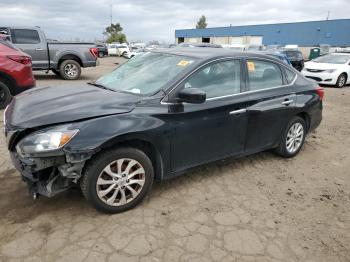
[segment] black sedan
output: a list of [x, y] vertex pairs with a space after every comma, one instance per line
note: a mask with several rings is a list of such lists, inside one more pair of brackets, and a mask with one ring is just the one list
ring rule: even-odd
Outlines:
[[11, 157], [16, 168], [21, 172], [23, 180], [27, 182], [34, 197], [41, 195], [51, 197], [78, 184], [88, 202], [100, 211], [114, 213], [127, 210], [139, 204], [149, 191], [155, 179], [161, 180], [174, 177], [193, 167], [232, 156], [239, 157], [271, 149], [283, 157], [293, 157], [301, 150], [306, 135], [320, 124], [322, 117], [322, 106], [323, 90], [315, 84], [281, 61], [270, 56], [251, 53], [233, 52], [229, 50], [208, 48], [175, 48], [166, 50], [146, 52], [127, 62], [114, 71], [87, 85], [72, 88], [68, 86], [35, 88], [15, 97], [5, 112], [5, 132]]

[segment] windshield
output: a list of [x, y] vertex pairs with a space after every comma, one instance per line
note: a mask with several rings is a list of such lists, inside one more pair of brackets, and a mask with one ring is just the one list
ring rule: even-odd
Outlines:
[[317, 58], [313, 60], [314, 62], [323, 63], [340, 64], [344, 64], [348, 62], [350, 58], [350, 55], [343, 54], [345, 55], [339, 54], [329, 54]]
[[153, 94], [160, 90], [161, 88], [188, 66], [195, 61], [195, 59], [182, 56], [168, 54], [147, 52], [137, 56], [125, 63], [112, 72], [100, 78], [96, 82], [96, 84], [102, 85], [109, 89], [145, 95]]

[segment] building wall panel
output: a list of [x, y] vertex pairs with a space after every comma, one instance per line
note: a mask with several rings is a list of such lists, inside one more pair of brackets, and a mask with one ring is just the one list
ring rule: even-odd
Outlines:
[[336, 20], [330, 20], [292, 23], [270, 24], [256, 25], [238, 26], [222, 27], [199, 29], [184, 29], [175, 31], [175, 37], [185, 37], [189, 38], [198, 37], [231, 37], [254, 36], [262, 36], [262, 44], [267, 45], [271, 45], [280, 44], [278, 45], [295, 44], [301, 46], [313, 46], [321, 44], [328, 44], [334, 46], [350, 46], [350, 19], [340, 19]]

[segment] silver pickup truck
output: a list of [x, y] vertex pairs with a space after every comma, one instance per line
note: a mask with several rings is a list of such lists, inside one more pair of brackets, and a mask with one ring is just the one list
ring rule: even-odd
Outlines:
[[32, 66], [33, 70], [52, 70], [55, 74], [60, 76], [64, 79], [71, 80], [79, 79], [81, 72], [81, 67], [93, 67], [97, 65], [97, 53], [98, 51], [94, 43], [73, 43], [53, 41], [47, 40], [43, 31], [38, 27], [0, 27], [0, 33], [8, 35], [8, 40], [12, 42], [15, 46], [31, 56], [32, 58]]

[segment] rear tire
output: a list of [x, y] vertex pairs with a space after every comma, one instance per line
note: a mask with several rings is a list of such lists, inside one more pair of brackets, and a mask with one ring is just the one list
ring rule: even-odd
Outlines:
[[149, 191], [153, 183], [154, 177], [154, 171], [152, 163], [148, 156], [142, 151], [138, 149], [129, 147], [127, 148], [119, 148], [115, 150], [106, 151], [101, 153], [92, 159], [87, 165], [80, 182], [82, 193], [90, 204], [96, 209], [105, 213], [119, 213], [131, 209], [140, 203], [145, 197]]
[[12, 97], [9, 86], [5, 83], [4, 82], [0, 81], [0, 109], [4, 109], [10, 102], [12, 98]]
[[305, 120], [300, 117], [296, 116], [291, 119], [282, 135], [281, 136], [279, 146], [275, 149], [275, 153], [276, 153], [281, 156], [287, 158], [293, 157], [298, 154], [302, 147], [304, 143], [306, 134], [306, 125]]
[[339, 76], [336, 83], [336, 87], [341, 88], [342, 88], [346, 85], [347, 79], [347, 78], [346, 74], [343, 73], [340, 75]]
[[81, 67], [79, 63], [77, 61], [73, 60], [64, 60], [60, 65], [60, 74], [63, 79], [68, 80], [76, 80], [80, 77], [81, 73]]

